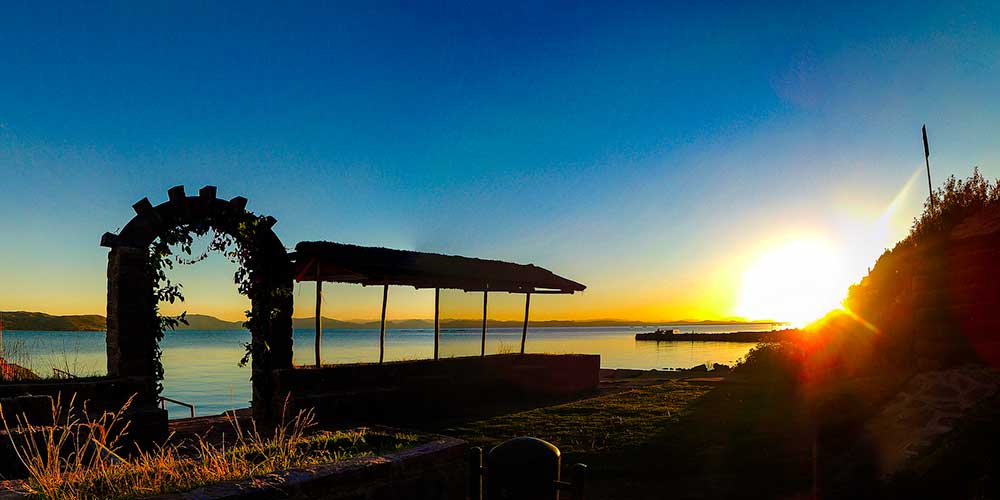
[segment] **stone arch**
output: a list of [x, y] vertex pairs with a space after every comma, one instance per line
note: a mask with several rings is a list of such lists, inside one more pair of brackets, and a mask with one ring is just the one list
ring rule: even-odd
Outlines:
[[[104, 233], [100, 245], [110, 248], [108, 259], [107, 331], [106, 335], [108, 374], [113, 377], [147, 377], [149, 381], [149, 394], [139, 396], [137, 403], [143, 405], [156, 404], [156, 385], [153, 360], [156, 347], [152, 300], [153, 280], [144, 270], [150, 245], [169, 228], [212, 221], [215, 229], [234, 236], [238, 224], [251, 214], [246, 211], [247, 199], [239, 196], [228, 200], [218, 199], [216, 186], [204, 186], [197, 196], [186, 196], [183, 185], [168, 189], [168, 201], [155, 206], [146, 197], [132, 205], [136, 215], [118, 234]], [[253, 273], [255, 282], [265, 284], [258, 289], [288, 291], [278, 297], [266, 297], [275, 306], [270, 317], [251, 328], [253, 405], [254, 417], [268, 421], [274, 408], [271, 370], [292, 367], [292, 301], [293, 271], [287, 250], [271, 229], [277, 221], [272, 217], [265, 217], [264, 231], [257, 234]], [[258, 310], [264, 298], [250, 293], [251, 307]]]

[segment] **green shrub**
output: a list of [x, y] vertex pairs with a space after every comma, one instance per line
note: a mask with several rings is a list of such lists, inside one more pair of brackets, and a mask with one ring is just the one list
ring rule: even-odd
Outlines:
[[803, 366], [804, 354], [800, 347], [792, 342], [777, 342], [775, 343], [762, 343], [755, 346], [738, 362], [734, 368], [735, 373], [759, 379], [767, 383], [785, 385], [793, 383], [800, 379]]

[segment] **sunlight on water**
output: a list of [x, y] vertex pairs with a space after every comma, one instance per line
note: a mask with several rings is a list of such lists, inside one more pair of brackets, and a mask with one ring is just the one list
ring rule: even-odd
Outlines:
[[[162, 344], [165, 375], [163, 395], [195, 404], [198, 416], [217, 414], [228, 409], [248, 406], [251, 396], [249, 367], [240, 369], [237, 364], [243, 353], [243, 344], [251, 337], [247, 331], [179, 331], [167, 334]], [[601, 354], [601, 367], [646, 369], [685, 368], [704, 363], [733, 363], [747, 353], [753, 344], [722, 342], [664, 342], [634, 341], [634, 334], [653, 329], [649, 327], [529, 328], [527, 352]], [[26, 364], [41, 376], [51, 376], [53, 367], [79, 375], [102, 375], [107, 372], [104, 332], [5, 332], [5, 341], [18, 343], [27, 355]], [[378, 358], [378, 330], [323, 330], [323, 363], [375, 362]], [[425, 329], [387, 330], [386, 341], [386, 361], [432, 358], [433, 354], [433, 331]], [[441, 356], [446, 357], [479, 355], [481, 331], [477, 329], [448, 329], [441, 332]], [[488, 330], [487, 353], [520, 352], [520, 328], [497, 328]], [[304, 365], [313, 364], [313, 330], [301, 329], [294, 332], [294, 364]], [[770, 325], [683, 326], [675, 326], [685, 332], [714, 333], [731, 331], [770, 330]], [[189, 416], [187, 408], [167, 406], [172, 419]]]

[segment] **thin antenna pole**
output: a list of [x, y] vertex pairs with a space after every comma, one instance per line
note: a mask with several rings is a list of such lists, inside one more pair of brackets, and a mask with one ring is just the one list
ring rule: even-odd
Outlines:
[[930, 206], [933, 210], [934, 204], [934, 197], [932, 185], [931, 178], [929, 163], [929, 148], [927, 134], [925, 124], [922, 127], [922, 135], [923, 143], [925, 154], [925, 163], [927, 172]]

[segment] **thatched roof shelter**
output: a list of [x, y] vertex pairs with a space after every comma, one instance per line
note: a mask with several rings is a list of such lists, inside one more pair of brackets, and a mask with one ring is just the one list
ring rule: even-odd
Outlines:
[[294, 265], [296, 281], [313, 281], [317, 283], [316, 291], [315, 338], [316, 366], [321, 365], [320, 342], [322, 331], [322, 282], [336, 282], [383, 286], [379, 355], [379, 363], [384, 360], [386, 310], [389, 285], [435, 289], [434, 324], [434, 359], [439, 358], [439, 309], [441, 288], [483, 293], [483, 313], [480, 355], [486, 354], [488, 292], [525, 293], [525, 309], [521, 340], [521, 353], [525, 352], [531, 294], [570, 294], [585, 290], [585, 285], [557, 275], [543, 268], [534, 265], [415, 251], [362, 246], [332, 242], [299, 242], [291, 256]]
[[329, 242], [302, 242], [297, 244], [293, 255], [297, 281], [319, 281], [353, 283], [365, 285], [401, 285], [419, 288], [436, 288], [515, 293], [560, 293], [569, 294], [586, 289], [584, 285], [557, 275], [546, 269], [530, 264], [522, 264], [468, 257]]

